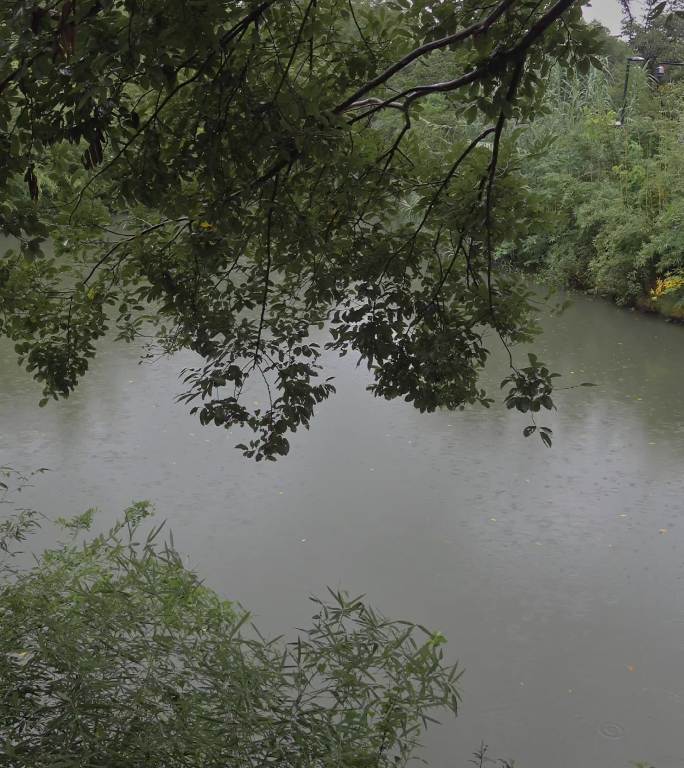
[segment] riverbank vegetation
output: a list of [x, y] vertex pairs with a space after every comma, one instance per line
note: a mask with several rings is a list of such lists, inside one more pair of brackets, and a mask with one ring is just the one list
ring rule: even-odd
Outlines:
[[[536, 142], [548, 142], [548, 149], [525, 164], [523, 170], [530, 193], [530, 210], [536, 210], [534, 232], [511, 247], [506, 256], [518, 267], [529, 271], [558, 286], [594, 292], [621, 305], [655, 311], [672, 318], [684, 319], [684, 84], [680, 68], [668, 65], [662, 83], [652, 77], [658, 61], [671, 60], [684, 62], [684, 21], [675, 16], [669, 27], [653, 25], [634, 28], [631, 42], [612, 41], [602, 69], [571, 73], [556, 71], [547, 95], [546, 116], [530, 129], [526, 138], [532, 151]], [[630, 76], [625, 99], [623, 85], [628, 56], [657, 57], [653, 60], [628, 64]]]

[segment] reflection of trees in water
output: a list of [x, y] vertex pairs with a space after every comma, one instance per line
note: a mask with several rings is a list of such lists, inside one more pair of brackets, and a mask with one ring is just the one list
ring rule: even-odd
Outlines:
[[571, 416], [583, 418], [598, 407], [626, 422], [637, 418], [649, 433], [654, 429], [676, 434], [677, 425], [683, 415], [680, 392], [684, 366], [684, 329], [650, 316], [619, 309], [602, 300], [579, 296], [573, 296], [573, 305], [560, 317], [546, 318], [540, 342], [549, 364], [564, 375], [558, 386], [568, 386], [585, 381], [596, 383], [596, 388], [558, 392], [558, 405], [561, 411], [569, 408]]
[[[577, 294], [572, 296], [572, 304], [559, 316], [542, 316], [543, 332], [532, 346], [553, 370], [563, 374], [558, 380], [555, 398], [558, 410], [552, 414], [544, 414], [544, 422], [553, 427], [559, 450], [561, 445], [622, 445], [627, 451], [631, 444], [637, 454], [667, 451], [684, 452], [684, 409], [680, 392], [684, 369], [684, 327], [670, 324], [660, 318], [617, 308], [606, 301]], [[492, 440], [522, 450], [519, 431], [525, 415], [506, 411], [499, 402], [484, 416], [477, 406], [449, 417], [456, 430], [467, 433], [479, 450], [491, 451]], [[507, 368], [507, 358], [492, 339], [493, 354], [484, 376], [484, 384], [493, 390]], [[411, 420], [418, 433], [427, 418], [417, 413]], [[446, 416], [442, 413], [430, 417], [430, 423], [444, 425]], [[526, 349], [521, 347], [514, 351], [514, 358], [524, 360]], [[595, 384], [592, 388], [578, 387], [583, 381]]]
[[[628, 465], [663, 454], [684, 452], [683, 416], [679, 398], [681, 346], [684, 342], [684, 329], [653, 318], [620, 310], [603, 301], [575, 295], [572, 305], [561, 316], [543, 318], [544, 332], [535, 345], [553, 369], [561, 373], [560, 387], [591, 381], [598, 386], [557, 391], [558, 411], [544, 418], [557, 434], [558, 450], [543, 452], [519, 433], [526, 416], [505, 410], [500, 401], [488, 411], [475, 407], [456, 413], [419, 414], [410, 405], [374, 400], [362, 389], [367, 373], [355, 368], [352, 358], [332, 362], [340, 392], [320, 409], [326, 435], [331, 431], [350, 443], [358, 438], [348, 430], [350, 410], [366, 414], [357, 425], [358, 429], [386, 431], [389, 419], [402, 421], [422, 447], [437, 462], [442, 449], [458, 456], [467, 451], [477, 456], [491, 455], [493, 445], [502, 448], [508, 462], [535, 460], [553, 466], [567, 447], [590, 453], [620, 449]], [[16, 436], [15, 446], [20, 453], [32, 453], [47, 445], [55, 456], [106, 450], [108, 445], [125, 451], [126, 442], [146, 424], [153, 430], [162, 429], [155, 404], [169, 405], [181, 387], [176, 374], [186, 361], [177, 357], [139, 365], [140, 349], [106, 340], [91, 371], [69, 400], [35, 408], [39, 393], [37, 385], [27, 385], [26, 375], [14, 362], [10, 343], [0, 343], [0, 406], [5, 436]], [[212, 426], [190, 425], [182, 409], [166, 418], [164, 424], [181, 444], [186, 431], [197, 433], [197, 441], [221, 442], [221, 459], [233, 463], [232, 441]], [[503, 355], [496, 351], [485, 376], [495, 384], [507, 366]], [[147, 434], [146, 443], [151, 451], [166, 435]], [[522, 358], [525, 351], [522, 347], [515, 354]], [[435, 445], [435, 434], [442, 436]]]

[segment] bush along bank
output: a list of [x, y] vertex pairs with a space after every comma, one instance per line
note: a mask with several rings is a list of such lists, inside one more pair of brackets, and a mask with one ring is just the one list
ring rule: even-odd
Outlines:
[[[643, 73], [637, 73], [624, 124], [620, 126], [620, 110], [616, 101], [617, 79], [608, 72], [593, 71], [588, 76], [560, 77], [551, 91], [549, 113], [542, 126], [530, 132], [526, 178], [538, 225], [533, 236], [521, 241], [505, 255], [518, 267], [531, 272], [559, 287], [571, 288], [602, 295], [619, 305], [656, 313], [675, 320], [684, 321], [684, 86], [673, 82], [654, 89]], [[557, 137], [543, 152], [535, 150], [551, 136]]]

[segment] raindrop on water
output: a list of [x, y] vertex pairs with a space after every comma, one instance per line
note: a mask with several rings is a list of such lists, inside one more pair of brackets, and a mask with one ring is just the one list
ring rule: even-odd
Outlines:
[[624, 733], [624, 727], [617, 723], [609, 722], [605, 722], [599, 726], [598, 731], [601, 735], [607, 738], [616, 739], [621, 738]]

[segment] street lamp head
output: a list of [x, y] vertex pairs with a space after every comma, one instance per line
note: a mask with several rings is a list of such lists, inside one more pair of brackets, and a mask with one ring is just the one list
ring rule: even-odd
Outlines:
[[635, 63], [642, 63], [646, 61], [645, 57], [639, 56], [631, 56], [626, 59], [630, 62]]

